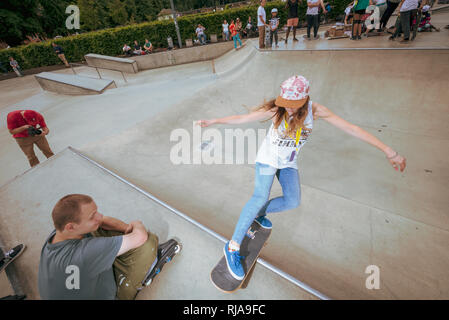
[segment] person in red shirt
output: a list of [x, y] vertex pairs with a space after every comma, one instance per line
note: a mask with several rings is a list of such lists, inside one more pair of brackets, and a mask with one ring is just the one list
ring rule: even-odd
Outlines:
[[49, 130], [42, 115], [36, 111], [30, 110], [17, 110], [9, 113], [7, 117], [7, 124], [9, 131], [27, 157], [27, 158], [32, 168], [33, 167], [40, 163], [34, 152], [34, 143], [42, 152], [48, 158], [54, 155], [45, 136], [49, 134]]
[[234, 20], [231, 20], [231, 25], [230, 23], [229, 29], [231, 33], [231, 37], [232, 35], [234, 42], [234, 46], [236, 50], [237, 48], [237, 40], [239, 43], [241, 48], [242, 44], [242, 41], [240, 39], [239, 34], [236, 29], [236, 27], [234, 23]]

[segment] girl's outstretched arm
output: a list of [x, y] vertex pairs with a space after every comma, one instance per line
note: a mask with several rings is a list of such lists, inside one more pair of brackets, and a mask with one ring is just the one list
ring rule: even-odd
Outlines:
[[386, 156], [390, 163], [394, 168], [396, 170], [400, 169], [401, 172], [403, 172], [406, 166], [406, 159], [400, 155], [394, 150], [390, 147], [386, 145], [377, 138], [359, 127], [339, 117], [333, 113], [327, 108], [317, 103], [313, 103], [314, 118], [321, 118], [347, 133], [368, 143], [374, 146], [384, 152]]
[[267, 111], [263, 110], [254, 111], [248, 114], [240, 115], [236, 115], [220, 118], [205, 120], [200, 120], [196, 121], [196, 125], [200, 125], [202, 127], [207, 127], [214, 124], [238, 124], [258, 121], [270, 119], [274, 115], [276, 111], [272, 110]]

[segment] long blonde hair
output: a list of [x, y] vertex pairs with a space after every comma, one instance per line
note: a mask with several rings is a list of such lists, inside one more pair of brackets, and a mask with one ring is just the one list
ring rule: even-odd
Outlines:
[[[287, 135], [294, 135], [298, 129], [304, 126], [304, 122], [308, 114], [308, 105], [310, 100], [309, 96], [306, 101], [302, 107], [297, 109], [293, 114], [293, 118], [287, 130]], [[260, 110], [268, 111], [277, 108], [276, 112], [271, 119], [275, 119], [274, 122], [274, 127], [276, 130], [288, 114], [284, 107], [280, 107], [275, 104], [275, 99], [271, 99], [273, 100], [266, 101], [260, 106], [255, 109]]]

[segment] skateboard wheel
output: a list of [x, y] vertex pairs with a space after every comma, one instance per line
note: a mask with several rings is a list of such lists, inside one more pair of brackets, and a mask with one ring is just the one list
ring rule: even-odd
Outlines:
[[179, 253], [182, 249], [182, 245], [178, 243], [175, 247], [175, 251], [174, 252], [175, 254]]

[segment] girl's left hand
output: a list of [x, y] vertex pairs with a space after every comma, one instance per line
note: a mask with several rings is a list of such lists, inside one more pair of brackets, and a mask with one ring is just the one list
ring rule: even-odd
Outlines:
[[406, 158], [402, 157], [401, 155], [397, 153], [393, 158], [387, 158], [390, 163], [396, 171], [400, 168], [400, 172], [403, 172], [406, 166]]
[[195, 124], [200, 126], [203, 127], [207, 127], [213, 124], [215, 122], [212, 120], [199, 120], [195, 122]]

